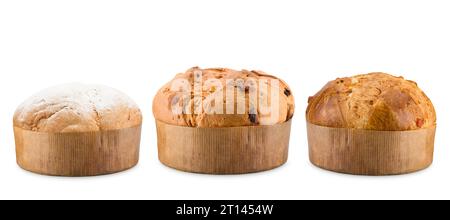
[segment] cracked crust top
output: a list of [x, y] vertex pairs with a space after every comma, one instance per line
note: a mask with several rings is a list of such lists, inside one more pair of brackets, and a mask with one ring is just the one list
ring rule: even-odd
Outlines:
[[22, 129], [40, 132], [59, 133], [82, 132], [89, 132], [105, 130], [113, 130], [127, 128], [137, 126], [142, 123], [142, 114], [138, 107], [131, 99], [121, 92], [111, 88], [103, 86], [79, 84], [66, 84], [47, 89], [38, 93], [19, 106], [14, 116], [14, 126]]
[[396, 77], [383, 73], [371, 73], [364, 75], [358, 75], [353, 77], [339, 78], [330, 82], [320, 91], [314, 96], [309, 98], [309, 104], [306, 115], [308, 122], [317, 125], [329, 127], [362, 129], [369, 130], [392, 131], [398, 131], [415, 130], [423, 128], [429, 128], [436, 125], [436, 113], [432, 103], [422, 90], [412, 81], [406, 80], [402, 77]]
[[[153, 111], [156, 119], [165, 123], [174, 125], [192, 127], [233, 127], [242, 126], [271, 125], [288, 121], [293, 117], [294, 111], [294, 98], [291, 90], [286, 83], [273, 76], [267, 74], [261, 71], [249, 71], [245, 70], [239, 71], [224, 68], [202, 69], [195, 67], [183, 73], [178, 74], [173, 80], [161, 88], [155, 97], [153, 103]], [[194, 101], [195, 94], [193, 90], [187, 93], [188, 94], [170, 90], [174, 81], [183, 80], [192, 88], [194, 87], [194, 74], [201, 72], [203, 87], [199, 98], [205, 103], [210, 103], [214, 100], [221, 94], [226, 94], [227, 82], [241, 80], [245, 82], [250, 82], [253, 80], [279, 80], [279, 85], [275, 86], [270, 83], [268, 85], [271, 91], [278, 91], [279, 99], [279, 112], [275, 115], [264, 113], [260, 108], [261, 104], [253, 103], [249, 99], [250, 90], [248, 84], [242, 86], [234, 85], [235, 91], [240, 91], [245, 95], [241, 97], [241, 101], [246, 103], [245, 112], [240, 114], [236, 111], [232, 114], [206, 114], [212, 108], [210, 104], [203, 104], [203, 108], [200, 114], [197, 114], [193, 111], [182, 114], [173, 114], [172, 106], [177, 105], [192, 109], [200, 104]], [[223, 99], [223, 112], [227, 113], [226, 109], [230, 108], [230, 104], [239, 102], [238, 98], [231, 96], [225, 96]], [[207, 84], [211, 79], [216, 79], [220, 81], [222, 88]], [[259, 94], [265, 99], [269, 95], [268, 92], [260, 89]], [[270, 100], [268, 105], [271, 105]], [[182, 103], [188, 103], [184, 105]]]

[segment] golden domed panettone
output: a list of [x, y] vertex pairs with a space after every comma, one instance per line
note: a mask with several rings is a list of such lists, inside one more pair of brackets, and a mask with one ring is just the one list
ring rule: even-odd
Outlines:
[[431, 165], [433, 159], [434, 139], [436, 124], [436, 112], [430, 100], [418, 86], [415, 82], [406, 80], [402, 77], [396, 77], [383, 73], [372, 73], [364, 75], [337, 79], [330, 82], [314, 96], [309, 98], [309, 103], [306, 114], [310, 149], [310, 155], [312, 163], [322, 168], [345, 173], [367, 175], [389, 175], [413, 172], [423, 169]]

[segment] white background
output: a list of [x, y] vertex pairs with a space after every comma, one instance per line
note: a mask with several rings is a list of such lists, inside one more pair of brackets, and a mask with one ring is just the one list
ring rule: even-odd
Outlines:
[[[450, 136], [446, 134], [450, 128], [449, 84], [447, 80], [450, 69], [450, 1], [379, 0], [375, 1], [347, 0], [334, 1], [264, 0], [164, 0], [152, 1], [80, 0], [74, 1], [52, 0], [29, 1], [17, 0], [1, 0], [0, 8], [0, 199], [450, 199]], [[165, 167], [158, 162], [154, 121], [151, 109], [152, 101], [157, 89], [177, 74], [193, 66], [260, 69], [278, 76], [290, 84], [296, 97], [297, 106], [292, 135], [290, 160], [284, 167], [264, 173], [236, 176], [212, 176], [182, 173]], [[305, 127], [304, 113], [308, 96], [312, 95], [328, 81], [340, 76], [347, 76], [381, 70], [417, 81], [433, 101], [438, 111], [438, 128], [434, 165], [425, 171], [410, 175], [389, 177], [360, 177], [332, 173], [315, 168], [309, 163]], [[83, 82], [109, 85], [125, 92], [136, 100], [142, 109], [145, 117], [140, 164], [132, 170], [114, 175], [89, 178], [63, 178], [40, 176], [22, 170], [16, 165], [12, 124], [12, 119], [16, 106], [33, 93], [49, 86], [66, 82]]]

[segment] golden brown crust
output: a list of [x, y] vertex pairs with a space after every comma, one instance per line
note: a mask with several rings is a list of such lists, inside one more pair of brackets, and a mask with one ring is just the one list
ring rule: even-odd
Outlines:
[[436, 125], [436, 113], [433, 105], [429, 98], [420, 89], [415, 82], [406, 80], [402, 77], [396, 77], [383, 73], [369, 73], [371, 74], [359, 75], [353, 77], [339, 78], [330, 82], [320, 91], [314, 96], [309, 98], [309, 105], [306, 113], [307, 121], [313, 124], [327, 127], [348, 128], [372, 130], [393, 131], [398, 131], [413, 130], [432, 127]]
[[[240, 79], [247, 83], [251, 79], [259, 80], [264, 79], [269, 80], [273, 79], [278, 80], [280, 79], [260, 71], [249, 71], [245, 70], [239, 71], [224, 68], [202, 69], [195, 67], [183, 73], [179, 74], [170, 82], [161, 88], [155, 97], [153, 103], [153, 112], [157, 120], [169, 124], [181, 126], [196, 127], [229, 127], [244, 126], [267, 125], [285, 122], [292, 118], [294, 111], [294, 98], [290, 89], [286, 83], [280, 80], [278, 87], [274, 87], [270, 83], [269, 88], [279, 90], [279, 114], [274, 117], [274, 121], [272, 115], [264, 114], [260, 111], [259, 105], [255, 103], [250, 103], [248, 88], [236, 86], [236, 90], [241, 89], [245, 94], [244, 102], [246, 103], [245, 114], [235, 114], [206, 114], [210, 106], [208, 105], [198, 115], [193, 111], [182, 114], [174, 114], [172, 107], [174, 103], [183, 106], [181, 103], [187, 100], [188, 104], [188, 108], [194, 109], [194, 106], [199, 106], [195, 101], [193, 89], [190, 93], [182, 93], [171, 90], [174, 82], [178, 80], [184, 80], [189, 84], [190, 88], [194, 87], [194, 73], [202, 72], [202, 80], [204, 87], [201, 92], [200, 100], [207, 103], [216, 98], [218, 94], [222, 94], [226, 94], [226, 90], [221, 90], [222, 93], [218, 93], [218, 89], [214, 86], [208, 86], [205, 82], [212, 79], [218, 79], [225, 89], [228, 80], [236, 80]], [[226, 96], [223, 100], [223, 111], [226, 113], [227, 104], [232, 103], [233, 97]], [[258, 114], [251, 114], [250, 108], [256, 108]], [[266, 92], [260, 91], [262, 95], [267, 96]], [[238, 101], [234, 100], [235, 106]]]
[[116, 90], [102, 86], [95, 86], [80, 84], [68, 84], [47, 89], [37, 94], [26, 101], [16, 110], [14, 117], [14, 126], [20, 128], [33, 131], [53, 133], [90, 132], [128, 128], [140, 125], [142, 124], [142, 115], [140, 110], [134, 102], [124, 94]]

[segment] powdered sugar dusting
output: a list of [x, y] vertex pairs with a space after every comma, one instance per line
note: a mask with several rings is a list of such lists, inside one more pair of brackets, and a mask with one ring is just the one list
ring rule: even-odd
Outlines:
[[127, 106], [130, 108], [138, 108], [135, 102], [125, 94], [115, 89], [100, 85], [92, 85], [77, 83], [71, 83], [48, 88], [37, 93], [22, 104], [19, 108], [23, 110], [23, 113], [27, 113], [27, 110], [34, 110], [39, 105], [43, 103], [62, 103], [66, 102], [79, 104], [80, 109], [78, 110], [90, 112], [94, 106], [97, 111], [107, 111], [119, 105], [123, 106]]
[[[50, 129], [51, 123], [61, 122], [60, 118], [69, 118], [74, 122], [64, 122], [63, 128], [58, 128], [58, 130], [70, 129], [74, 126], [84, 126], [84, 129], [91, 130], [91, 127], [101, 127], [100, 123], [105, 123], [110, 125], [117, 122], [120, 123], [130, 119], [130, 117], [140, 114], [139, 108], [134, 101], [125, 94], [115, 89], [100, 85], [92, 85], [77, 83], [65, 84], [49, 88], [37, 93], [20, 105], [16, 112], [15, 121], [25, 127], [34, 130]], [[116, 122], [110, 116], [108, 121], [100, 121], [110, 113], [119, 111], [117, 109], [122, 109], [122, 113], [127, 115], [117, 118]], [[97, 124], [90, 124], [91, 121], [97, 121]]]

